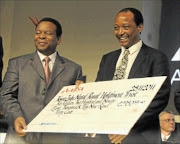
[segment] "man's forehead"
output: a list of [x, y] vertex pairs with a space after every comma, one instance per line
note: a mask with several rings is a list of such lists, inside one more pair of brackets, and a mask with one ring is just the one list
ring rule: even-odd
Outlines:
[[174, 115], [170, 113], [165, 113], [161, 116], [164, 118], [174, 118]]
[[56, 25], [53, 23], [49, 21], [44, 21], [40, 22], [37, 26], [36, 29], [40, 27], [46, 27], [49, 28], [47, 27], [56, 28]]
[[116, 17], [115, 21], [122, 21], [120, 20], [125, 21], [134, 21], [134, 17], [133, 13], [132, 13], [128, 11], [129, 12], [120, 12]]
[[124, 17], [133, 18], [134, 18], [134, 14], [130, 11], [125, 11], [127, 12], [121, 12], [117, 14], [116, 18], [120, 16]]

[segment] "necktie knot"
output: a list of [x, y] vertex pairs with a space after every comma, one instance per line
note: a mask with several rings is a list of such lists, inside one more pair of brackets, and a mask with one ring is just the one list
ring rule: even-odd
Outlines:
[[163, 138], [163, 141], [166, 141], [167, 140], [165, 135]]
[[124, 52], [125, 55], [129, 55], [130, 53], [129, 49], [126, 49]]
[[49, 63], [50, 59], [48, 56], [44, 58], [45, 63]]

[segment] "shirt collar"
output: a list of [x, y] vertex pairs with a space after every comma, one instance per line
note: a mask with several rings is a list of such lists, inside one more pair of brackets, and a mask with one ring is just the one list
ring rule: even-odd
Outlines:
[[[54, 64], [57, 54], [56, 50], [54, 53], [48, 56], [51, 60]], [[43, 61], [46, 56], [41, 53], [38, 51], [37, 52], [39, 56], [41, 61]]]
[[[130, 54], [132, 54], [139, 50], [142, 46], [142, 40], [139, 41], [139, 42], [135, 44], [128, 48], [130, 52]], [[122, 51], [125, 51], [125, 47], [121, 46]]]
[[170, 135], [166, 136], [164, 136], [161, 132], [161, 138], [164, 139], [162, 138], [166, 137], [166, 141], [171, 135], [171, 132]]

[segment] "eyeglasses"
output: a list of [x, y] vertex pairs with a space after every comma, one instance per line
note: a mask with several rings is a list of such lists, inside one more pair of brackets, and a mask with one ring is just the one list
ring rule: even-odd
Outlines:
[[173, 122], [175, 122], [175, 119], [165, 119], [163, 120], [159, 120], [162, 121], [167, 122], [168, 123], [172, 121]]

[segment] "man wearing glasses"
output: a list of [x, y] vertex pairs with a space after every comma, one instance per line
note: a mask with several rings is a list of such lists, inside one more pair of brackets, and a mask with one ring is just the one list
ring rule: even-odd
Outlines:
[[162, 142], [160, 143], [164, 144], [179, 143], [180, 143], [180, 139], [174, 131], [175, 131], [175, 121], [174, 114], [170, 111], [165, 110], [163, 111], [159, 114], [160, 127], [161, 131], [161, 140]]

